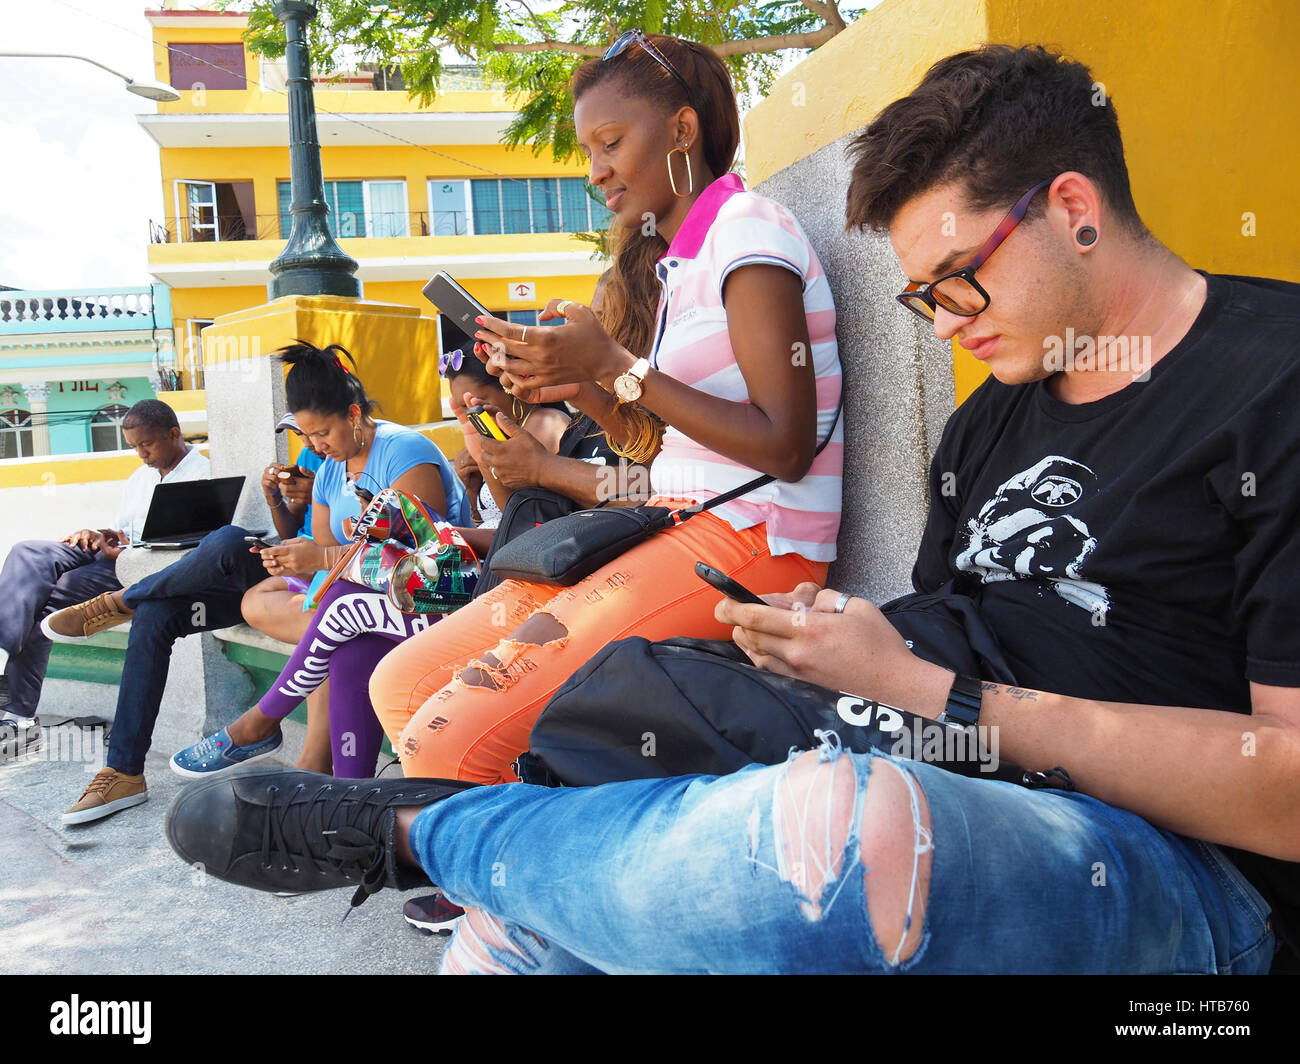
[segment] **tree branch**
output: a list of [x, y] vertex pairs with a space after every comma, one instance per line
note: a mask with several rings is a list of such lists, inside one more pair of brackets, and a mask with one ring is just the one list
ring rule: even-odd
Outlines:
[[507, 2], [516, 4], [524, 9], [536, 30], [544, 37], [548, 35], [550, 31], [541, 21], [524, 0], [507, 0]]
[[[831, 25], [827, 25], [813, 32], [784, 34], [737, 41], [729, 41], [709, 46], [714, 53], [722, 58], [785, 49], [815, 49], [828, 41], [841, 30]], [[551, 40], [537, 42], [493, 44], [489, 50], [500, 53], [533, 53], [541, 51], [559, 51], [587, 56], [602, 56], [606, 49], [602, 46], [578, 44]]]
[[800, 0], [803, 5], [823, 19], [829, 27], [834, 28], [837, 32], [846, 28], [846, 24], [837, 6], [836, 0]]
[[825, 26], [813, 32], [785, 34], [737, 41], [729, 41], [711, 46], [711, 50], [720, 57], [751, 54], [786, 49], [806, 48], [815, 49], [828, 41], [840, 31], [832, 26]]
[[537, 42], [517, 43], [494, 43], [488, 50], [499, 53], [532, 53], [546, 51], [557, 51], [588, 56], [603, 56], [608, 46], [578, 44], [549, 39]]

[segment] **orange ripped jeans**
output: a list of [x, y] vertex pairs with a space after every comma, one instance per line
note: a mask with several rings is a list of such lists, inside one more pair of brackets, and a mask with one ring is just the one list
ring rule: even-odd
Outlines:
[[758, 593], [789, 591], [804, 580], [823, 584], [828, 565], [791, 554], [771, 557], [763, 524], [739, 532], [707, 511], [674, 528], [659, 532], [571, 588], [507, 581], [399, 645], [382, 660], [370, 679], [371, 701], [408, 777], [456, 778], [486, 784], [515, 780], [510, 763], [527, 748], [531, 727], [555, 691], [605, 644], [634, 635], [654, 641], [679, 636], [728, 639], [731, 630], [714, 620], [714, 609], [722, 594], [695, 575], [694, 562], [704, 561]]

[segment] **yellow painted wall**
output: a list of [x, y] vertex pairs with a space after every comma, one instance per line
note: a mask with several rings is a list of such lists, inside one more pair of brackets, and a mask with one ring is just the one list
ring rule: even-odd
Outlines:
[[[286, 147], [160, 148], [160, 172], [165, 215], [172, 227], [177, 210], [175, 180], [252, 181], [259, 232], [271, 240], [149, 245], [151, 266], [222, 261], [261, 261], [273, 259], [284, 245], [278, 234], [278, 182], [289, 179], [289, 153]], [[428, 211], [427, 181], [434, 179], [487, 177], [495, 173], [515, 177], [586, 176], [584, 166], [554, 161], [549, 154], [497, 145], [438, 145], [435, 151], [395, 143], [378, 146], [322, 146], [322, 167], [326, 180], [402, 179], [406, 182], [409, 212]], [[359, 239], [340, 242], [356, 258], [426, 258], [433, 254], [498, 256], [505, 263], [521, 252], [590, 251], [592, 247], [569, 234], [525, 234], [453, 238]], [[424, 108], [404, 92], [344, 91], [315, 87], [316, 111], [364, 114], [386, 113], [499, 112], [512, 109], [518, 101], [499, 92], [447, 92]], [[282, 113], [287, 109], [285, 93], [260, 91], [258, 58], [245, 50], [245, 70], [249, 89], [183, 92], [181, 102], [159, 105], [159, 114], [223, 114]], [[185, 353], [190, 319], [211, 319], [266, 304], [266, 287], [258, 286], [172, 288], [176, 350]], [[601, 266], [593, 260], [589, 276], [525, 277], [536, 283], [536, 301], [510, 302], [506, 288], [510, 278], [466, 279], [461, 283], [489, 309], [541, 309], [552, 297], [590, 301]], [[166, 83], [169, 76], [167, 43], [240, 41], [246, 21], [237, 18], [209, 28], [169, 26], [154, 26], [155, 77]], [[414, 307], [431, 316], [435, 312], [421, 294], [422, 281], [366, 282], [365, 299]], [[396, 381], [380, 379], [381, 367], [372, 365], [370, 385], [383, 393]]]
[[[437, 112], [487, 112], [512, 110], [522, 102], [521, 98], [495, 90], [454, 91], [442, 92], [429, 106], [422, 106], [405, 91], [377, 91], [367, 88], [350, 91], [342, 87], [331, 88], [325, 83], [314, 88], [317, 111], [372, 113]], [[260, 85], [260, 62], [258, 57], [246, 48], [244, 59], [248, 89], [183, 91], [181, 100], [157, 105], [159, 114], [192, 114], [196, 112], [219, 114], [242, 113], [285, 113], [287, 96], [283, 91], [262, 92]], [[206, 27], [183, 27], [164, 25], [153, 27], [155, 78], [169, 84], [168, 43], [233, 43], [242, 40], [247, 20], [231, 19], [229, 24]]]
[[[0, 489], [125, 480], [141, 463], [134, 454], [69, 458], [50, 456], [42, 460], [0, 462]], [[206, 455], [209, 449], [205, 443], [198, 448]], [[159, 398], [166, 400], [171, 393], [162, 393]]]
[[[569, 163], [557, 163], [548, 155], [537, 157], [529, 150], [512, 150], [500, 145], [440, 145], [437, 150], [455, 158], [395, 143], [383, 146], [322, 146], [322, 167], [325, 180], [405, 180], [409, 212], [428, 212], [427, 182], [432, 179], [481, 178], [498, 174], [514, 177], [585, 177], [585, 168]], [[285, 147], [161, 148], [160, 152], [164, 212], [169, 220], [177, 216], [175, 180], [252, 181], [259, 234], [279, 215], [277, 182], [289, 180], [289, 150]]]
[[[199, 289], [174, 289], [172, 294], [177, 350], [183, 352], [187, 333], [186, 322], [190, 319], [215, 319], [221, 316], [267, 303], [266, 288], [260, 287], [214, 287]], [[538, 299], [534, 301], [510, 303], [504, 279], [471, 279], [464, 282], [466, 289], [484, 305], [493, 310], [540, 309], [552, 298], [565, 298], [588, 304], [594, 294], [596, 276], [534, 277]], [[431, 318], [436, 311], [421, 294], [422, 282], [398, 282], [372, 282], [365, 285], [365, 297], [369, 301], [415, 307]]]
[[[865, 125], [883, 106], [911, 89], [936, 59], [987, 42], [1044, 43], [1089, 65], [1117, 107], [1135, 199], [1143, 219], [1158, 238], [1194, 266], [1214, 272], [1256, 274], [1300, 282], [1300, 213], [1292, 207], [1294, 176], [1300, 168], [1300, 83], [1293, 54], [1300, 41], [1300, 5], [1293, 0], [1254, 0], [1250, 3], [1155, 4], [1120, 0], [976, 0], [960, 5], [947, 0], [886, 0], [777, 81], [769, 97], [749, 112], [745, 122], [748, 173], [754, 184]], [[958, 402], [983, 380], [988, 370], [954, 344], [954, 368]], [[1243, 235], [1247, 211], [1254, 216], [1255, 236]]]

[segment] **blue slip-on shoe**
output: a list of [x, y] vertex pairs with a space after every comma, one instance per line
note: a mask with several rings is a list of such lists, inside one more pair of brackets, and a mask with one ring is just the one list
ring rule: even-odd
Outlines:
[[226, 728], [222, 728], [219, 732], [207, 737], [175, 754], [169, 764], [174, 773], [186, 779], [207, 779], [224, 772], [268, 757], [277, 752], [283, 744], [283, 734], [278, 732], [270, 738], [259, 743], [242, 746], [233, 743]]

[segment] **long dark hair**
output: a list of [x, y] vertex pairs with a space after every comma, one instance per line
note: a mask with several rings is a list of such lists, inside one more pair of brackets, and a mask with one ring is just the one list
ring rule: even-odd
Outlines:
[[[669, 114], [689, 105], [699, 117], [705, 162], [716, 177], [727, 173], [733, 165], [740, 138], [740, 122], [733, 85], [725, 63], [707, 46], [665, 35], [647, 35], [651, 43], [659, 49], [691, 88], [690, 92], [641, 46], [634, 46], [610, 61], [591, 59], [579, 66], [568, 83], [574, 102], [596, 85], [612, 81], [625, 96], [647, 99]], [[656, 232], [646, 237], [640, 228], [625, 228], [614, 219], [608, 236], [613, 262], [605, 292], [602, 321], [608, 333], [636, 356], [648, 355], [655, 329], [654, 312], [660, 294], [655, 264], [667, 251], [667, 242]]]
[[[286, 405], [292, 413], [305, 410], [324, 415], [348, 416], [352, 405], [358, 405], [363, 416], [371, 416], [378, 404], [367, 396], [364, 386], [355, 373], [356, 364], [350, 353], [340, 345], [331, 344], [322, 349], [300, 339], [276, 351], [277, 360], [290, 367], [285, 379]], [[344, 359], [353, 366], [350, 371], [344, 363]]]

